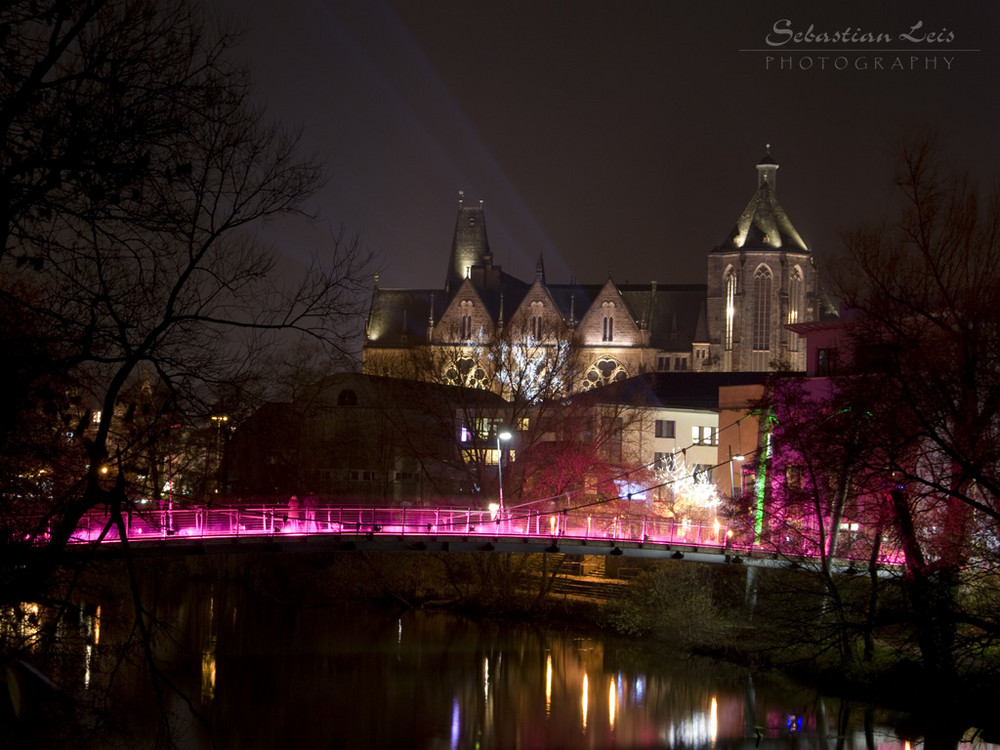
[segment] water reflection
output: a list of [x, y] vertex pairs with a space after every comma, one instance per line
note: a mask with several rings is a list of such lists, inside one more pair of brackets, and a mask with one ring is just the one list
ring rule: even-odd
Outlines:
[[[149, 600], [169, 629], [156, 640], [156, 657], [184, 696], [170, 695], [171, 720], [183, 747], [464, 748], [797, 748], [902, 750], [910, 745], [894, 736], [889, 715], [759, 679], [729, 665], [653, 653], [639, 644], [577, 635], [523, 624], [482, 623], [439, 611], [399, 611], [369, 607], [308, 607], [277, 604], [272, 597], [253, 596], [237, 585], [189, 584], [157, 589]], [[119, 710], [135, 719], [133, 739], [151, 737], [155, 727], [146, 670], [139, 659], [120, 659], [133, 633], [124, 603], [81, 607], [78, 666], [65, 675], [90, 694], [109, 690]], [[22, 634], [33, 631], [32, 619], [10, 613], [3, 619]]]

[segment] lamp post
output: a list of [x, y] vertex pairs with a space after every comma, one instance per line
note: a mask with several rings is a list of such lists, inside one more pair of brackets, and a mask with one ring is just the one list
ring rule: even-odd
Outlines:
[[510, 432], [507, 431], [497, 432], [497, 447], [498, 469], [499, 490], [498, 495], [499, 499], [498, 518], [502, 522], [504, 512], [502, 471], [502, 452], [501, 441], [505, 442], [510, 440], [512, 436]]
[[[734, 470], [733, 461], [742, 462], [746, 459], [742, 453], [733, 454], [730, 446], [730, 460], [729, 460], [731, 480], [731, 497], [735, 498], [735, 493]], [[742, 475], [742, 468], [741, 470], [741, 492], [740, 497], [742, 497]]]
[[229, 415], [211, 415], [210, 419], [217, 429], [215, 452], [215, 479], [216, 481], [215, 492], [217, 495], [219, 490], [222, 459], [221, 448], [221, 434], [223, 426], [229, 422]]

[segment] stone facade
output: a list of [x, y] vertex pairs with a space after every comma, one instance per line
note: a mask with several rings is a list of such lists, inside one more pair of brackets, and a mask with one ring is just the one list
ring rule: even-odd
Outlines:
[[493, 379], [487, 343], [514, 338], [536, 342], [540, 351], [559, 342], [572, 342], [578, 366], [567, 391], [585, 390], [649, 372], [762, 372], [781, 367], [805, 370], [805, 348], [789, 326], [821, 319], [826, 311], [811, 253], [776, 199], [777, 165], [768, 151], [757, 165], [757, 189], [725, 241], [707, 254], [707, 284], [617, 284], [611, 277], [602, 284], [551, 284], [546, 281], [543, 261], [539, 258], [533, 282], [516, 279], [494, 264], [487, 237], [483, 205], [467, 206], [461, 198], [443, 290], [374, 289], [364, 345], [364, 371], [372, 374], [452, 380], [440, 373], [421, 371], [414, 363], [419, 356], [446, 348], [468, 349], [471, 370], [483, 376], [473, 383], [462, 373], [461, 384], [488, 385]]

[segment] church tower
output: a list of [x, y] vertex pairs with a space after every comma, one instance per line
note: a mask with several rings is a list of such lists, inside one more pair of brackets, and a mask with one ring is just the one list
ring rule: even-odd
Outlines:
[[475, 287], [496, 286], [500, 281], [500, 268], [493, 265], [493, 258], [487, 237], [484, 212], [482, 202], [477, 206], [466, 206], [464, 199], [464, 192], [459, 192], [459, 209], [456, 222], [445, 285], [446, 294], [454, 294], [465, 279], [471, 279]]
[[717, 369], [724, 371], [768, 371], [784, 365], [798, 371], [807, 369], [804, 341], [786, 325], [818, 320], [820, 299], [818, 279], [811, 252], [776, 199], [776, 178], [779, 165], [772, 157], [769, 146], [757, 165], [757, 189], [724, 242], [708, 254], [707, 304], [711, 357]]

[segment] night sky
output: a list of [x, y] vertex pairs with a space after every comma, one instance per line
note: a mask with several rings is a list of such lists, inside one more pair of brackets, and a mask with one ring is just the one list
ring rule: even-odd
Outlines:
[[[618, 282], [702, 283], [707, 252], [723, 241], [756, 188], [755, 165], [769, 143], [779, 166], [777, 195], [799, 232], [823, 263], [837, 255], [839, 232], [885, 214], [899, 139], [935, 127], [954, 162], [987, 179], [1000, 167], [1000, 96], [997, 92], [1000, 4], [924, 2], [677, 2], [465, 0], [208, 0], [247, 31], [238, 53], [249, 61], [259, 98], [271, 116], [303, 129], [305, 146], [325, 160], [331, 178], [313, 206], [323, 222], [306, 232], [276, 225], [268, 236], [291, 255], [322, 244], [340, 228], [379, 254], [383, 287], [442, 287], [460, 191], [470, 203], [484, 200], [491, 248], [506, 271], [530, 280], [541, 254], [550, 282], [602, 282], [610, 274]], [[830, 39], [794, 41], [786, 31], [806, 33], [810, 26]], [[852, 35], [846, 42], [832, 38], [835, 31]]]

